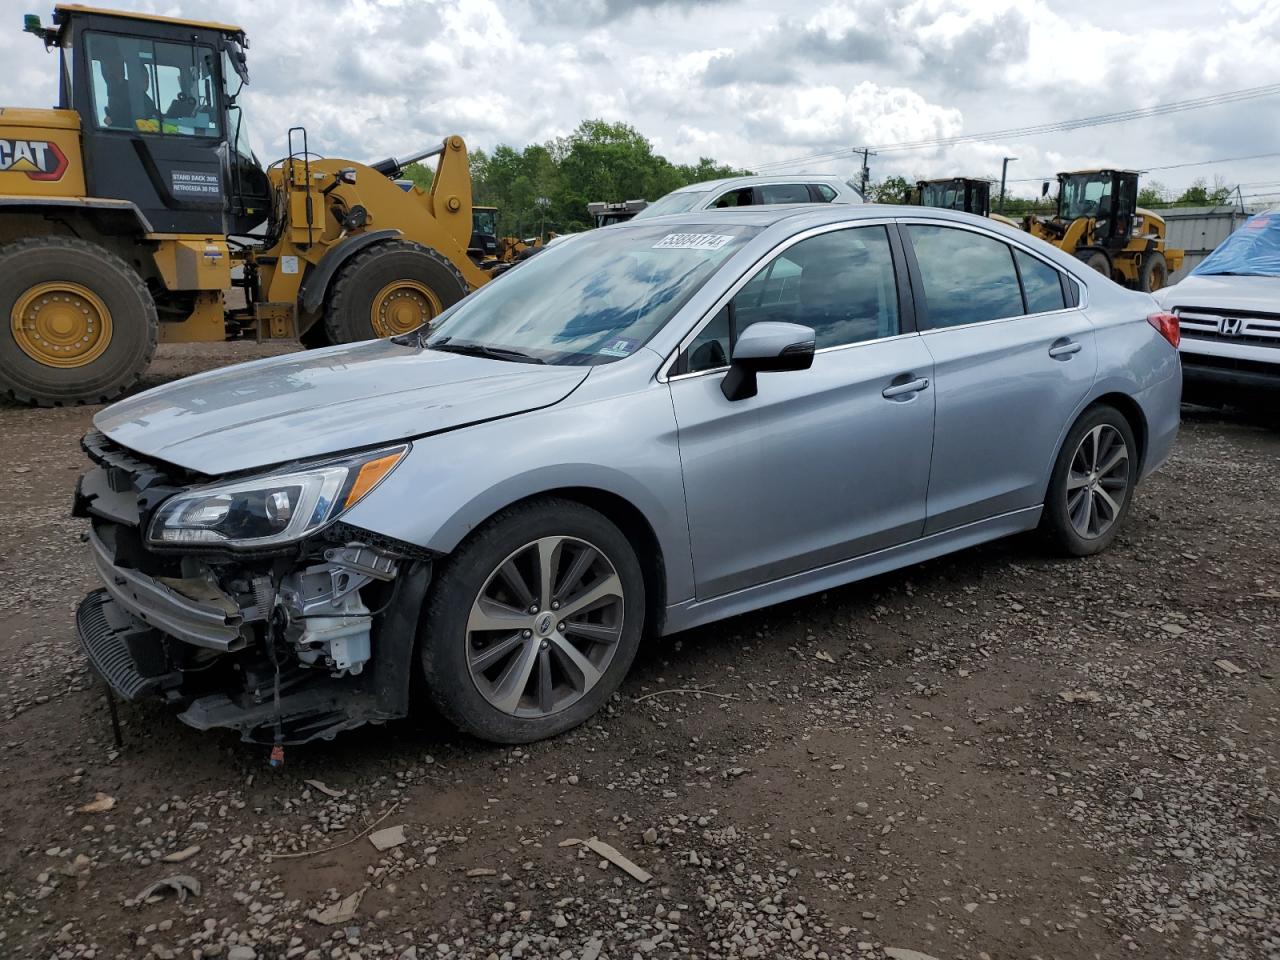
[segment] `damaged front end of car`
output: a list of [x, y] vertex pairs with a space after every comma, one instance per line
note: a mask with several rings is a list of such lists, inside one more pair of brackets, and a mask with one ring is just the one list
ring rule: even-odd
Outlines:
[[236, 729], [247, 742], [285, 745], [330, 738], [346, 729], [407, 714], [415, 639], [423, 596], [430, 580], [432, 556], [424, 550], [349, 526], [340, 518], [399, 464], [409, 449], [404, 444], [242, 478], [210, 480], [137, 455], [92, 430], [82, 443], [94, 466], [78, 483], [73, 514], [90, 520], [89, 544], [103, 587], [85, 596], [76, 613], [77, 634], [93, 667], [117, 695], [132, 700], [156, 697], [181, 709], [180, 719], [198, 729]]

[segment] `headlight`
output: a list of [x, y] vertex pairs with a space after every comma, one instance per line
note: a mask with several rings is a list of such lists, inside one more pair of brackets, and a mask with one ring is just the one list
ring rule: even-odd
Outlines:
[[238, 548], [261, 548], [293, 542], [325, 526], [367, 495], [401, 461], [410, 447], [406, 444], [311, 466], [300, 470], [196, 488], [173, 497], [161, 504], [149, 526], [148, 540], [161, 545], [196, 544]]

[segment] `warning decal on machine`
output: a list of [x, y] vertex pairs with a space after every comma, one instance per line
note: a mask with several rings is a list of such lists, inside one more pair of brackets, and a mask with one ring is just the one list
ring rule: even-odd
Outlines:
[[718, 250], [732, 240], [733, 236], [705, 234], [669, 234], [653, 245], [654, 249]]
[[174, 170], [171, 174], [172, 191], [175, 195], [218, 196], [222, 193], [218, 174], [212, 173], [181, 171]]

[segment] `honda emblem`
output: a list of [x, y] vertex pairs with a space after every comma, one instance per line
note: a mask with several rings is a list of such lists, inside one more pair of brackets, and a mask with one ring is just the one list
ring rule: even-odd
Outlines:
[[1223, 335], [1231, 337], [1239, 336], [1242, 330], [1243, 324], [1243, 319], [1238, 317], [1223, 317], [1220, 322], [1220, 331]]

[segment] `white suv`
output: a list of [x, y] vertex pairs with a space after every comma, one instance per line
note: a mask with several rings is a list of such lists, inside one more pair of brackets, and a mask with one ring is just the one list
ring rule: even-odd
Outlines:
[[668, 193], [637, 214], [635, 219], [644, 219], [669, 214], [716, 208], [795, 203], [863, 203], [864, 198], [851, 182], [829, 174], [794, 174], [767, 176], [748, 176], [696, 183]]
[[1181, 333], [1180, 352], [1184, 373], [1184, 395], [1191, 401], [1220, 402], [1235, 394], [1280, 391], [1280, 210], [1255, 215], [1221, 244], [1182, 281], [1155, 294], [1164, 308], [1177, 316]]

